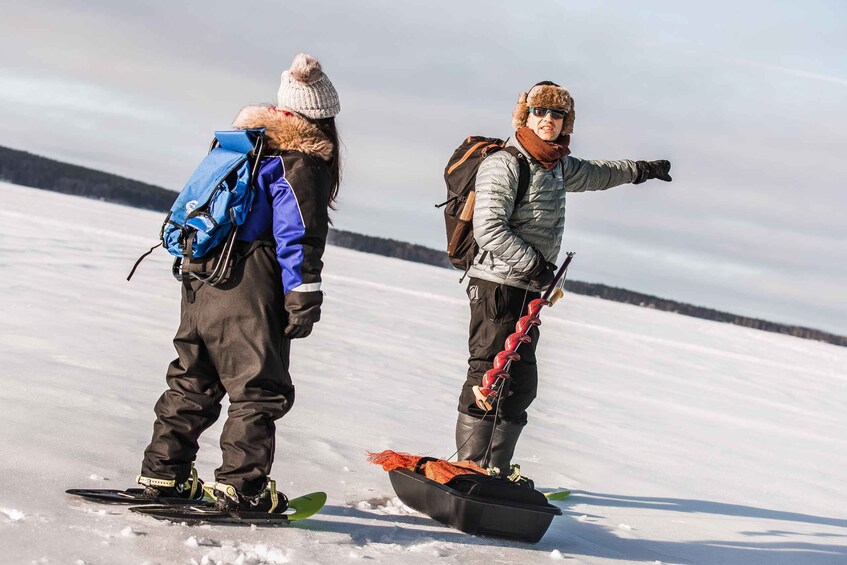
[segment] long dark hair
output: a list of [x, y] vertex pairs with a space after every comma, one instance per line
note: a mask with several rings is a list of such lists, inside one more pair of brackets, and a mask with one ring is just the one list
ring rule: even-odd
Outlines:
[[337, 199], [341, 178], [340, 142], [334, 116], [329, 118], [319, 119], [312, 120], [313, 122], [332, 144], [333, 148], [330, 162], [329, 163], [331, 179], [331, 186], [328, 205], [331, 209], [335, 209], [334, 203]]

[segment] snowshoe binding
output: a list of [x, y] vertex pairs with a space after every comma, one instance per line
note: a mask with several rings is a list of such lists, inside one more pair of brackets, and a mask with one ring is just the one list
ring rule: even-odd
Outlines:
[[255, 496], [243, 496], [233, 486], [222, 483], [213, 483], [205, 485], [206, 496], [214, 496], [215, 504], [199, 505], [168, 506], [164, 505], [132, 507], [131, 511], [158, 519], [191, 525], [205, 524], [254, 525], [286, 525], [293, 521], [306, 519], [317, 513], [326, 504], [326, 494], [322, 492], [315, 492], [289, 500], [284, 494], [278, 492], [274, 481], [269, 480], [265, 488]]
[[206, 493], [215, 498], [215, 508], [223, 512], [244, 511], [251, 512], [284, 513], [288, 508], [288, 499], [284, 494], [277, 491], [275, 481], [269, 479], [264, 489], [254, 496], [246, 496], [238, 492], [233, 486], [223, 483], [213, 483], [205, 487]]
[[534, 481], [522, 475], [519, 464], [511, 464], [509, 469], [504, 472], [495, 466], [488, 469], [489, 475], [501, 478], [510, 481], [519, 485], [534, 489]]
[[174, 480], [160, 479], [138, 475], [137, 482], [144, 488], [130, 488], [125, 490], [111, 489], [68, 489], [65, 493], [81, 497], [94, 502], [118, 504], [136, 504], [178, 505], [211, 503], [214, 499], [204, 497], [203, 483], [198, 477], [196, 471], [192, 465], [191, 474], [186, 481], [179, 483]]

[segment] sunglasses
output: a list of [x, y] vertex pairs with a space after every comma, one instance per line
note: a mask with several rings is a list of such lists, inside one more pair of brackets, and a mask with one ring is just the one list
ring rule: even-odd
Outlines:
[[544, 118], [549, 113], [553, 119], [558, 120], [563, 119], [567, 113], [567, 112], [549, 108], [533, 107], [528, 108], [532, 114], [536, 117], [540, 118]]

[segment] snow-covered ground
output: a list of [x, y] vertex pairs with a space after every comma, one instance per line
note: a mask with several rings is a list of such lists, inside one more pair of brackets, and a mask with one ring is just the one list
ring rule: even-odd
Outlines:
[[[847, 554], [847, 349], [819, 343], [574, 295], [545, 311], [539, 348], [542, 384], [516, 459], [542, 488], [569, 487], [575, 492], [537, 546], [470, 536], [440, 525], [398, 503], [382, 470], [365, 462], [365, 452], [392, 449], [439, 456], [451, 454], [457, 394], [465, 372], [467, 305], [457, 272], [331, 247], [326, 252], [324, 317], [311, 337], [293, 344], [292, 372], [297, 388], [297, 405], [279, 425], [274, 477], [289, 495], [325, 489], [330, 500], [317, 517], [287, 528], [190, 527], [154, 521], [113, 506], [99, 506], [64, 495], [66, 487], [131, 487], [152, 428], [152, 406], [164, 387], [164, 370], [174, 354], [170, 341], [177, 326], [179, 285], [169, 275], [169, 259], [161, 249], [145, 261], [131, 283], [123, 280], [136, 257], [156, 241], [162, 215], [0, 183], [0, 547], [0, 563], [204, 563], [455, 563], [567, 563], [845, 564]], [[208, 478], [221, 459], [216, 442], [222, 420], [204, 436], [197, 467]], [[570, 273], [576, 278], [589, 257], [577, 255]]]

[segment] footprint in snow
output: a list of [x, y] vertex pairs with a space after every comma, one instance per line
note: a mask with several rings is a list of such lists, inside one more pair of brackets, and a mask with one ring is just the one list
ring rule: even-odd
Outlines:
[[422, 543], [416, 544], [409, 547], [408, 551], [416, 553], [422, 553], [431, 555], [431, 556], [440, 558], [452, 556], [454, 554], [444, 542], [437, 541], [429, 539], [425, 539]]
[[0, 517], [2, 517], [4, 522], [14, 523], [23, 521], [25, 517], [25, 514], [19, 510], [3, 508], [0, 508]]
[[133, 528], [128, 526], [121, 530], [120, 535], [126, 538], [132, 538], [139, 537], [148, 535], [144, 532], [141, 532], [133, 529]]
[[186, 540], [185, 545], [196, 548], [201, 547], [220, 547], [223, 545], [221, 543], [215, 540], [195, 537], [196, 536], [191, 536]]
[[351, 504], [357, 509], [365, 511], [375, 511], [383, 514], [396, 515], [403, 515], [414, 514], [415, 511], [401, 502], [398, 497], [381, 496]]

